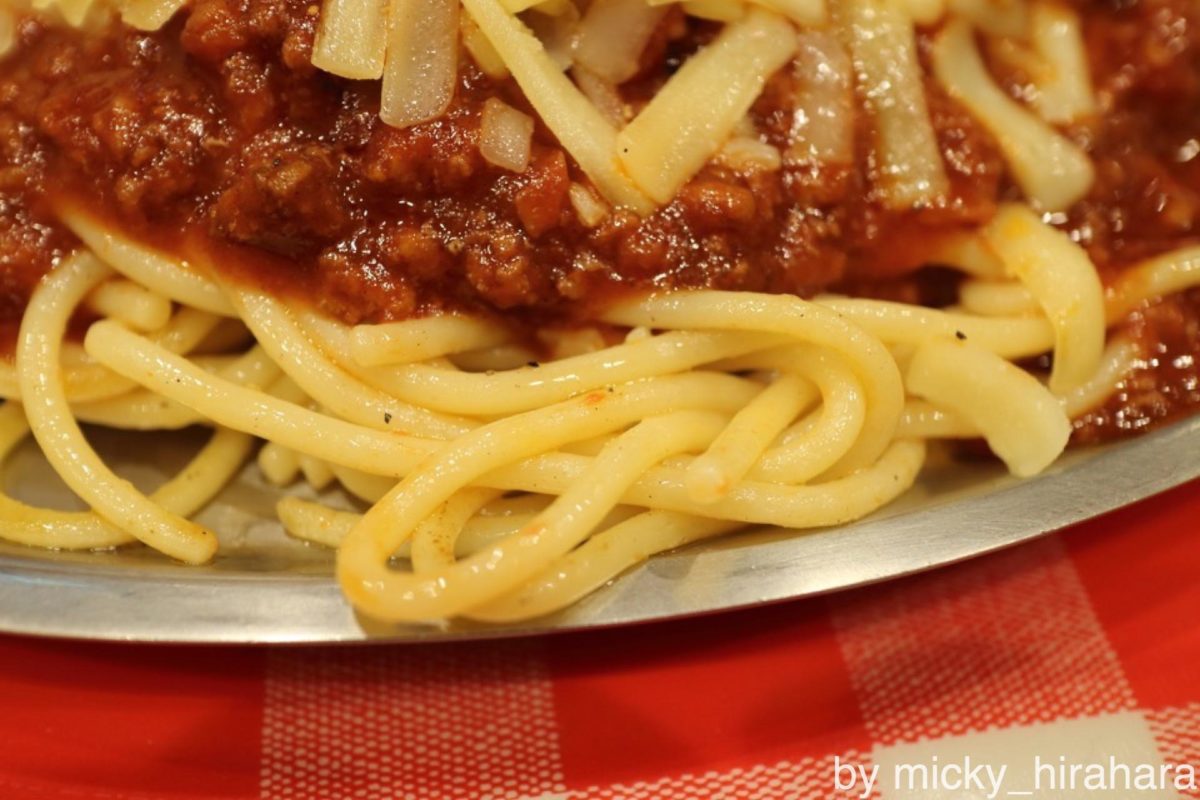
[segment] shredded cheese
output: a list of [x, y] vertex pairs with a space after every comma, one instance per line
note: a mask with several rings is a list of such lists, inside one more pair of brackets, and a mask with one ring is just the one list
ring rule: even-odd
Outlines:
[[13, 12], [9, 8], [0, 7], [0, 57], [6, 55], [13, 47], [16, 41], [16, 23]]
[[771, 12], [756, 7], [741, 21], [728, 25], [716, 40], [686, 61], [641, 112], [616, 138], [621, 162], [640, 187], [657, 202], [669, 203], [680, 187], [704, 165], [724, 143], [760, 93], [768, 77], [788, 62], [796, 49], [796, 34], [786, 20]]
[[476, 64], [483, 73], [494, 80], [500, 80], [508, 77], [509, 73], [507, 67], [486, 37], [474, 22], [468, 15], [462, 14], [460, 18], [460, 30], [464, 46]]
[[856, 113], [854, 105], [854, 68], [849, 54], [839, 39], [828, 31], [806, 30], [798, 33], [798, 48], [792, 69], [798, 85], [785, 160], [792, 165], [811, 164], [850, 165], [854, 154], [854, 128]]
[[1088, 192], [1094, 179], [1094, 166], [1081, 149], [1004, 93], [991, 78], [978, 51], [971, 28], [963, 21], [957, 20], [944, 27], [935, 40], [932, 56], [934, 74], [951, 95], [964, 105], [996, 139], [1017, 182], [1029, 200], [1044, 211], [1057, 211], [1068, 207]]
[[921, 70], [917, 57], [915, 34], [912, 19], [889, 0], [844, 0], [834, 6], [839, 29], [850, 49], [857, 72], [859, 93], [875, 120], [877, 131], [876, 149], [879, 166], [875, 177], [889, 208], [904, 209], [935, 204], [947, 194], [949, 185], [937, 139], [928, 110]]
[[507, 12], [498, 0], [463, 0], [463, 5], [489, 40], [540, 117], [592, 181], [611, 202], [648, 215], [655, 207], [621, 169], [615, 159], [617, 134], [600, 112], [587, 100], [547, 54], [541, 44], [523, 24]]
[[1088, 59], [1078, 14], [1072, 10], [1051, 2], [1037, 2], [1031, 12], [1031, 37], [1034, 49], [1044, 65], [1044, 69], [1034, 75], [1038, 89], [1030, 100], [1042, 118], [1052, 123], [1067, 123], [1096, 112], [1096, 102], [1091, 81]]
[[129, 26], [145, 31], [156, 31], [160, 29], [186, 4], [187, 0], [125, 0], [121, 5], [121, 18]]
[[387, 28], [387, 0], [324, 0], [313, 47], [312, 64], [321, 70], [347, 78], [363, 80], [379, 79], [383, 75]]

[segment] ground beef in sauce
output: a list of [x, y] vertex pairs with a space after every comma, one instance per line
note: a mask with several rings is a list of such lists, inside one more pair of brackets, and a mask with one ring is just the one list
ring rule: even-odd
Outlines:
[[[86, 37], [25, 19], [18, 30], [19, 47], [0, 64], [0, 319], [12, 327], [35, 281], [74, 240], [53, 222], [52, 202], [82, 201], [131, 232], [167, 248], [200, 243], [228, 273], [302, 296], [347, 322], [384, 321], [447, 308], [500, 314], [517, 325], [585, 318], [616, 293], [647, 287], [701, 287], [809, 294], [828, 288], [927, 303], [945, 303], [954, 288], [948, 273], [921, 268], [936, 237], [987, 221], [1000, 201], [1017, 198], [994, 143], [963, 109], [929, 81], [928, 101], [951, 182], [951, 196], [939, 207], [901, 213], [885, 210], [872, 190], [870, 119], [856, 118], [856, 163], [834, 169], [802, 164], [750, 175], [710, 164], [667, 206], [645, 220], [618, 210], [591, 230], [579, 222], [567, 198], [571, 181], [587, 181], [550, 133], [538, 124], [530, 168], [518, 175], [485, 163], [476, 147], [481, 106], [491, 96], [531, 111], [513, 82], [488, 80], [464, 56], [456, 98], [442, 119], [402, 131], [378, 121], [378, 87], [318, 73], [309, 62], [318, 8], [307, 0], [197, 0], [162, 31], [151, 36], [114, 26]], [[1186, 0], [1073, 0], [1082, 15], [1103, 115], [1067, 132], [1094, 155], [1099, 179], [1089, 197], [1053, 220], [1085, 246], [1109, 278], [1138, 258], [1195, 241], [1200, 201], [1200, 12]], [[1196, 355], [1200, 303], [1193, 294], [1144, 311], [1125, 326], [1161, 359], [1138, 373], [1125, 394], [1079, 423], [1082, 440], [1141, 428], [1200, 404], [1194, 367], [1161, 367]], [[690, 53], [714, 35], [717, 26], [670, 13], [651, 40], [638, 75], [622, 89], [631, 103], [643, 102]], [[764, 138], [782, 149], [790, 128], [796, 77], [785, 69], [770, 80], [751, 113]], [[1001, 84], [1018, 96], [1026, 77], [992, 63]]]

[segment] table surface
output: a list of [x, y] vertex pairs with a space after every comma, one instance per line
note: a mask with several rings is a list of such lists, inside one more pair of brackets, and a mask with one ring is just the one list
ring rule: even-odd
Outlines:
[[[630, 628], [489, 643], [317, 648], [154, 647], [0, 637], [0, 798], [68, 800], [413, 798], [700, 800], [706, 798], [962, 797], [1200, 797], [1188, 781], [1189, 770], [1200, 770], [1200, 481], [1072, 529], [964, 564], [851, 592], [741, 612]], [[1122, 788], [1142, 776], [1141, 792]]]

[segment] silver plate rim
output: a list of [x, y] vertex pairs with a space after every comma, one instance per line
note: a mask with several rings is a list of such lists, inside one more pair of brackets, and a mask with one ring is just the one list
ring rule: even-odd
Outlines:
[[498, 626], [459, 623], [437, 626], [385, 626], [353, 614], [330, 576], [187, 573], [179, 568], [140, 571], [132, 581], [128, 569], [109, 565], [87, 567], [31, 557], [0, 554], [0, 632], [67, 639], [156, 643], [248, 645], [429, 642], [527, 636], [682, 618], [802, 598], [906, 576], [1008, 547], [1095, 517], [1200, 477], [1200, 418], [1193, 418], [1126, 442], [1078, 454], [1033, 480], [1009, 482], [990, 492], [896, 513], [874, 517], [846, 526], [728, 546], [697, 547], [652, 559], [568, 610], [523, 625]]

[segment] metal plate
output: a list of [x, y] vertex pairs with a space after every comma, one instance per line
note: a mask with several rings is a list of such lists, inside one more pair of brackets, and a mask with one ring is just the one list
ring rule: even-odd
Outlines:
[[[798, 534], [771, 530], [753, 531], [656, 557], [567, 611], [519, 626], [496, 627], [456, 623], [442, 627], [382, 626], [354, 615], [331, 578], [332, 561], [329, 552], [288, 539], [271, 516], [276, 491], [258, 482], [252, 468], [199, 517], [222, 535], [221, 555], [211, 566], [189, 567], [170, 563], [141, 547], [96, 554], [57, 553], [0, 544], [0, 630], [47, 636], [158, 642], [265, 643], [438, 640], [519, 635], [666, 619], [796, 598], [893, 578], [964, 559], [1033, 538], [1143, 498], [1200, 476], [1200, 419], [1193, 419], [1127, 443], [1071, 453], [1046, 474], [1025, 482], [1010, 478], [993, 465], [952, 463], [943, 458], [928, 469], [917, 487], [896, 503], [853, 525]], [[148, 488], [186, 457], [196, 442], [158, 436], [144, 440], [160, 459], [155, 468], [123, 462], [120, 454], [143, 450], [96, 435], [97, 447], [115, 461], [119, 472]], [[11, 459], [4, 477], [7, 490], [27, 500], [62, 507], [66, 490], [31, 448]]]

